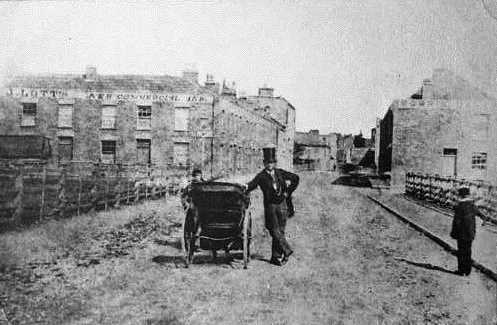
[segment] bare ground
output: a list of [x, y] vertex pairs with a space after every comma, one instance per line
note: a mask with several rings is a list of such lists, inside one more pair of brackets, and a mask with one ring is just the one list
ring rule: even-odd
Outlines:
[[332, 174], [304, 174], [295, 198], [297, 214], [288, 224], [288, 237], [295, 250], [294, 258], [284, 267], [276, 267], [266, 263], [270, 253], [270, 239], [263, 227], [260, 199], [253, 198], [255, 236], [252, 248], [253, 257], [248, 270], [243, 270], [239, 254], [234, 254], [235, 260], [222, 255], [213, 263], [208, 252], [199, 252], [195, 257], [195, 264], [188, 269], [184, 268], [179, 242], [181, 214], [177, 199], [154, 201], [118, 210], [49, 223], [30, 230], [2, 234], [0, 238], [0, 323], [23, 324], [27, 323], [70, 324], [496, 324], [496, 284], [477, 271], [465, 279], [448, 272], [455, 268], [455, 258], [366, 199], [359, 190], [332, 184]]

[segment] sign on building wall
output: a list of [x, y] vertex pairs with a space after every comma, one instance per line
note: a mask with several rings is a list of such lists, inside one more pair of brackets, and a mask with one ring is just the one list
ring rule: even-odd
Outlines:
[[17, 97], [38, 98], [44, 97], [61, 99], [62, 98], [76, 98], [87, 99], [104, 100], [110, 102], [115, 102], [128, 100], [131, 101], [146, 101], [166, 103], [166, 102], [189, 103], [213, 103], [213, 96], [209, 95], [177, 93], [161, 93], [144, 91], [138, 92], [128, 92], [124, 91], [106, 92], [84, 91], [77, 89], [58, 89], [36, 88], [26, 88], [12, 87], [7, 90], [7, 96]]

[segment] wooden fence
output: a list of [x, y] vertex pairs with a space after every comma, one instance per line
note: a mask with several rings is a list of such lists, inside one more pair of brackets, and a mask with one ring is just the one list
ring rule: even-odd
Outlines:
[[444, 177], [437, 175], [432, 175], [410, 172], [406, 174], [406, 180], [405, 193], [410, 196], [421, 200], [425, 200], [444, 208], [452, 209], [457, 201], [457, 189], [464, 186], [469, 188], [472, 196], [475, 200], [479, 208], [493, 223], [497, 223], [497, 187], [486, 183], [473, 181], [451, 177]]
[[[72, 165], [56, 168], [51, 168], [42, 165], [34, 166], [5, 166], [0, 166], [0, 220], [17, 223], [30, 223], [47, 218], [75, 215], [98, 209], [107, 209], [125, 204], [132, 204], [144, 199], [154, 199], [172, 194], [176, 194], [179, 190], [181, 181], [188, 175], [188, 170], [169, 167], [139, 166], [113, 166], [89, 165], [83, 168]], [[73, 172], [79, 169], [78, 173]]]

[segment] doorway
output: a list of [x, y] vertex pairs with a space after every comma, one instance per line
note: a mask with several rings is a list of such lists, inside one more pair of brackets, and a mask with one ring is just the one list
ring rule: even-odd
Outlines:
[[452, 177], [457, 176], [457, 149], [455, 148], [444, 148], [443, 151], [442, 161], [441, 168], [441, 175], [444, 176], [450, 176]]

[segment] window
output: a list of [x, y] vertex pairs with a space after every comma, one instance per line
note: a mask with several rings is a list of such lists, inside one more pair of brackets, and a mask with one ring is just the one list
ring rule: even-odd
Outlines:
[[102, 109], [102, 129], [115, 129], [116, 125], [116, 107], [114, 106], [103, 106]]
[[178, 164], [182, 164], [184, 165], [188, 163], [188, 161], [189, 143], [177, 142], [175, 143], [174, 144], [174, 162]]
[[444, 148], [443, 151], [443, 155], [446, 156], [453, 156], [457, 155], [457, 149], [455, 148]]
[[36, 103], [23, 103], [23, 108], [22, 115], [21, 126], [34, 126], [36, 125], [36, 121], [37, 107]]
[[137, 139], [137, 162], [140, 164], [150, 164], [151, 162], [151, 140], [149, 139]]
[[175, 111], [175, 131], [188, 131], [188, 130], [189, 108], [176, 108]]
[[473, 152], [472, 157], [471, 165], [472, 169], [486, 169], [487, 157], [487, 153], [481, 152]]
[[101, 145], [102, 151], [101, 150], [102, 156], [102, 162], [105, 163], [115, 163], [116, 153], [116, 141], [112, 141], [106, 140], [105, 141], [101, 141]]
[[72, 128], [73, 114], [73, 109], [72, 105], [62, 105], [64, 106], [59, 106], [58, 115], [58, 127], [61, 128]]
[[71, 137], [59, 137], [58, 148], [58, 161], [61, 162], [71, 161], [73, 158], [73, 138]]
[[151, 117], [152, 107], [150, 106], [138, 106], [138, 110], [137, 129], [140, 130], [150, 130], [151, 128]]

